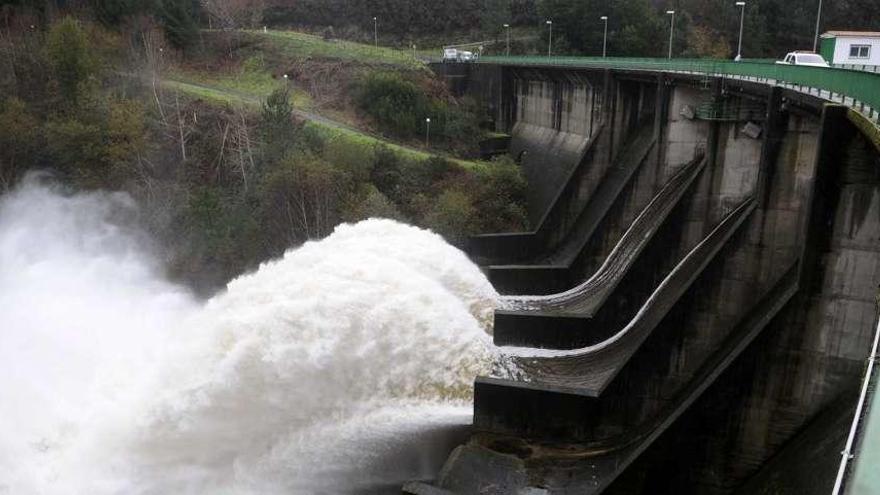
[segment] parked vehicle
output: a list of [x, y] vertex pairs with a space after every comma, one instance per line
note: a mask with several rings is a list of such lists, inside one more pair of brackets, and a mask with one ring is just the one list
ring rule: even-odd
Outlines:
[[462, 62], [471, 62], [475, 60], [476, 58], [473, 52], [467, 51], [460, 51], [459, 54], [459, 61]]
[[818, 67], [829, 67], [829, 65], [822, 56], [812, 52], [795, 51], [787, 54], [783, 60], [775, 62], [778, 64], [791, 65], [809, 66]]
[[477, 55], [470, 51], [459, 50], [454, 48], [444, 48], [442, 60], [444, 62], [472, 62], [477, 59]]
[[444, 62], [457, 62], [459, 55], [459, 51], [454, 48], [444, 48], [442, 60]]

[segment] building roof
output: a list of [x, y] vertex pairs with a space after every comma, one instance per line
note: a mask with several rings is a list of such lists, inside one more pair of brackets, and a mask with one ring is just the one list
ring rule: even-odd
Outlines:
[[875, 37], [880, 38], [880, 32], [874, 31], [827, 31], [820, 36], [824, 38], [835, 37]]

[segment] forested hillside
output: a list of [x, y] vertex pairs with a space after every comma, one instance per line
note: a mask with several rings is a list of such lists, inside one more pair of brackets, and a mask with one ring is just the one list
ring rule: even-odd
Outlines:
[[[552, 19], [554, 54], [601, 54], [603, 14], [609, 16], [608, 50], [615, 56], [656, 56], [665, 54], [670, 7], [676, 10], [675, 56], [730, 57], [734, 52], [739, 12], [731, 0], [452, 0], [432, 2], [391, 0], [4, 0], [0, 3], [0, 190], [12, 189], [29, 170], [47, 170], [73, 188], [97, 188], [128, 191], [142, 207], [144, 224], [159, 239], [175, 274], [208, 289], [289, 247], [328, 234], [336, 224], [376, 215], [396, 218], [437, 230], [456, 243], [472, 232], [524, 229], [524, 182], [511, 160], [474, 161], [479, 140], [486, 134], [480, 103], [453, 97], [418, 58], [420, 53], [436, 54], [444, 43], [506, 39], [504, 24], [511, 24], [513, 53], [545, 53], [549, 32], [545, 21]], [[811, 47], [818, 0], [760, 0], [746, 5], [744, 56], [773, 58], [787, 51]], [[880, 24], [880, 1], [842, 0], [825, 4], [821, 29], [877, 29]], [[504, 44], [488, 44], [486, 49], [497, 54]]]
[[[609, 15], [609, 52], [616, 55], [639, 56], [659, 56], [665, 54], [669, 23], [665, 10], [673, 9], [677, 11], [675, 49], [677, 54], [691, 56], [732, 56], [736, 46], [739, 23], [739, 9], [733, 0], [453, 0], [430, 2], [403, 0], [270, 0], [266, 3], [255, 1], [250, 3], [265, 8], [262, 22], [272, 25], [306, 26], [318, 29], [332, 26], [335, 33], [364, 40], [373, 40], [373, 16], [377, 17], [379, 36], [383, 42], [404, 44], [425, 39], [432, 45], [502, 38], [503, 24], [510, 23], [517, 37], [533, 36], [537, 41], [519, 44], [520, 51], [539, 52], [546, 46], [548, 32], [544, 20], [553, 19], [556, 51], [561, 53], [597, 55], [601, 53], [603, 25], [598, 17]], [[792, 49], [811, 49], [819, 0], [761, 0], [747, 2], [743, 51], [750, 57], [776, 57]], [[880, 29], [880, 3], [875, 0], [843, 0], [824, 3], [821, 29]]]
[[[454, 243], [475, 232], [524, 229], [524, 181], [512, 160], [475, 161], [473, 150], [482, 132], [474, 103], [453, 98], [425, 67], [408, 53], [335, 43], [294, 33], [203, 30], [206, 12], [189, 1], [117, 2], [108, 1], [81, 3], [16, 2], [3, 5], [0, 29], [0, 193], [15, 187], [29, 171], [45, 171], [70, 191], [97, 189], [128, 192], [141, 208], [139, 223], [155, 237], [174, 277], [210, 293], [231, 278], [303, 242], [327, 236], [338, 224], [377, 216], [396, 219], [435, 230]], [[433, 117], [430, 144], [425, 141], [425, 115]]]

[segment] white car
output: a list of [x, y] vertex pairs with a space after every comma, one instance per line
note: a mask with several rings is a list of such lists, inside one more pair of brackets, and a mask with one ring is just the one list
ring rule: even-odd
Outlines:
[[459, 51], [454, 48], [445, 48], [443, 52], [443, 59], [442, 57], [443, 62], [457, 62], [459, 59]]
[[475, 60], [475, 57], [473, 52], [467, 51], [460, 51], [459, 54], [459, 61], [464, 62], [470, 62]]
[[796, 52], [789, 52], [782, 61], [777, 61], [776, 64], [822, 67], [829, 67], [829, 65], [822, 56], [812, 52]]
[[442, 60], [444, 62], [472, 62], [477, 59], [477, 55], [470, 51], [459, 50], [454, 48], [444, 48]]

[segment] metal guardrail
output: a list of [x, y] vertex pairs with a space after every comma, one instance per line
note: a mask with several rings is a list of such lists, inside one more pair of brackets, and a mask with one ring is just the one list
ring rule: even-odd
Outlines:
[[739, 62], [726, 60], [696, 59], [617, 58], [516, 56], [484, 56], [475, 63], [527, 66], [601, 68], [628, 70], [639, 70], [695, 74], [751, 80], [767, 84], [786, 86], [796, 90], [816, 95], [825, 99], [842, 103], [863, 113], [876, 123], [880, 117], [880, 73], [857, 70], [778, 64], [765, 60], [744, 60]]
[[853, 420], [844, 449], [841, 453], [842, 459], [838, 470], [832, 495], [840, 495], [844, 492], [846, 481], [851, 475], [850, 463], [856, 454], [855, 450], [857, 437], [861, 434], [864, 425], [866, 409], [869, 405], [871, 397], [874, 392], [873, 386], [878, 378], [874, 372], [876, 363], [879, 357], [878, 352], [880, 348], [880, 321], [877, 322], [871, 353], [867, 359], [867, 365], [862, 383], [860, 394]]
[[833, 68], [845, 69], [880, 73], [880, 65], [851, 64], [832, 64]]

